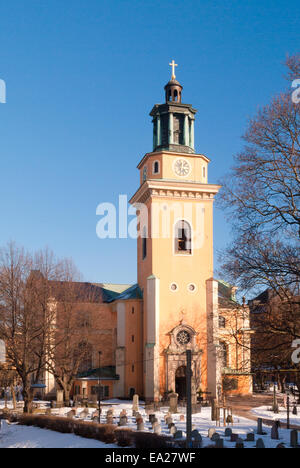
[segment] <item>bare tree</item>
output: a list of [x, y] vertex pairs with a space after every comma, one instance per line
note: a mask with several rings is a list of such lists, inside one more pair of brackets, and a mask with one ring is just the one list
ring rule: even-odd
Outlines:
[[[289, 90], [274, 98], [270, 105], [263, 107], [249, 123], [248, 129], [244, 137], [245, 146], [242, 152], [236, 156], [233, 169], [223, 182], [223, 190], [221, 194], [221, 203], [226, 209], [233, 227], [234, 241], [223, 255], [224, 265], [223, 270], [231, 280], [245, 291], [259, 290], [263, 287], [272, 289], [281, 306], [264, 316], [263, 330], [264, 334], [264, 344], [266, 353], [279, 346], [278, 338], [280, 334], [280, 347], [290, 346], [293, 339], [299, 338], [300, 330], [299, 310], [300, 236], [300, 105], [293, 102], [289, 85]], [[289, 81], [300, 77], [300, 55], [287, 58], [288, 76]]]
[[66, 403], [70, 401], [70, 394], [75, 380], [84, 363], [87, 363], [86, 370], [91, 367], [91, 346], [89, 341], [92, 330], [91, 318], [85, 305], [90, 302], [96, 300], [96, 295], [95, 290], [98, 288], [86, 283], [73, 282], [76, 275], [72, 269], [68, 269], [65, 281], [52, 283], [52, 293], [53, 301], [51, 306], [55, 312], [55, 318], [52, 329], [52, 333], [47, 352], [47, 367], [49, 371], [54, 377], [59, 389], [63, 390]]
[[53, 254], [47, 249], [32, 255], [10, 243], [7, 247], [0, 250], [0, 338], [5, 341], [6, 347], [8, 364], [15, 369], [22, 382], [25, 412], [31, 412], [34, 395], [34, 385], [41, 383], [47, 366], [47, 353], [52, 336], [53, 323], [55, 318], [54, 310], [50, 307], [52, 298], [52, 282], [60, 280], [63, 276], [65, 262], [56, 260]]

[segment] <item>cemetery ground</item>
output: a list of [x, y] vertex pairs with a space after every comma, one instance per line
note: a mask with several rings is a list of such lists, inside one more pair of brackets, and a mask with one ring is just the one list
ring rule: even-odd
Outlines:
[[[233, 399], [230, 403], [234, 407], [233, 414], [234, 424], [223, 427], [222, 421], [220, 426], [211, 420], [211, 408], [202, 408], [201, 412], [193, 415], [193, 430], [200, 434], [199, 440], [202, 447], [233, 448], [262, 448], [275, 448], [282, 443], [284, 448], [291, 448], [291, 431], [286, 429], [282, 424], [276, 431], [276, 424], [271, 427], [272, 421], [277, 420], [284, 422], [287, 417], [285, 408], [280, 407], [280, 413], [276, 415], [268, 411], [272, 401], [271, 396], [265, 395], [248, 399]], [[184, 442], [186, 427], [185, 408], [178, 407], [178, 414], [169, 414], [169, 406], [163, 407], [158, 411], [149, 411], [141, 401], [138, 406], [138, 416], [133, 416], [133, 410], [132, 401], [111, 400], [102, 403], [101, 424], [107, 424], [108, 420], [116, 426], [121, 425], [121, 429], [150, 433], [171, 437], [174, 442], [173, 448], [179, 447]], [[85, 439], [73, 434], [64, 434], [35, 427], [29, 427], [3, 421], [0, 431], [0, 448], [113, 448], [121, 449], [116, 444], [107, 444], [91, 439]], [[92, 408], [76, 408], [72, 416], [74, 421], [92, 421], [96, 410]], [[70, 412], [70, 408], [51, 409], [51, 417], [65, 417]], [[257, 434], [257, 418], [269, 419], [269, 425], [263, 424], [262, 435]], [[291, 416], [291, 425], [296, 426], [300, 429], [300, 409], [298, 405], [298, 416]], [[48, 406], [47, 412], [50, 413], [48, 402], [37, 402], [42, 414]], [[293, 433], [294, 446], [297, 442], [297, 433]], [[0, 402], [0, 409], [4, 407], [4, 402]]]

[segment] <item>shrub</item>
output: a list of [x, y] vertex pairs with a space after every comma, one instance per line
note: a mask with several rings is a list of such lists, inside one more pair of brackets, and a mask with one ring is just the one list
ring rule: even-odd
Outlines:
[[118, 446], [122, 447], [126, 447], [134, 445], [133, 444], [133, 433], [132, 429], [128, 429], [122, 428], [124, 429], [116, 429], [115, 431], [115, 435], [117, 442]]
[[168, 437], [155, 434], [151, 433], [141, 432], [134, 432], [133, 435], [134, 444], [136, 449], [158, 449], [167, 448], [170, 446], [170, 442], [174, 440], [172, 437]]

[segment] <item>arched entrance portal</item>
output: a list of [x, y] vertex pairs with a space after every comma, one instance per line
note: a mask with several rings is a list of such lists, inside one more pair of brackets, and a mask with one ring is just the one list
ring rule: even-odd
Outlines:
[[185, 399], [186, 397], [186, 366], [182, 366], [177, 369], [175, 378], [176, 386], [176, 392], [179, 396], [179, 399]]

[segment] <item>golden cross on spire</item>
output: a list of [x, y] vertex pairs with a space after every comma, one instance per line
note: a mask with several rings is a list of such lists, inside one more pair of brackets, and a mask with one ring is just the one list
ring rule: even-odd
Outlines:
[[174, 60], [169, 64], [172, 68], [172, 78], [170, 79], [175, 80], [176, 78], [175, 71], [175, 67], [179, 66], [177, 65], [179, 64], [176, 64]]

